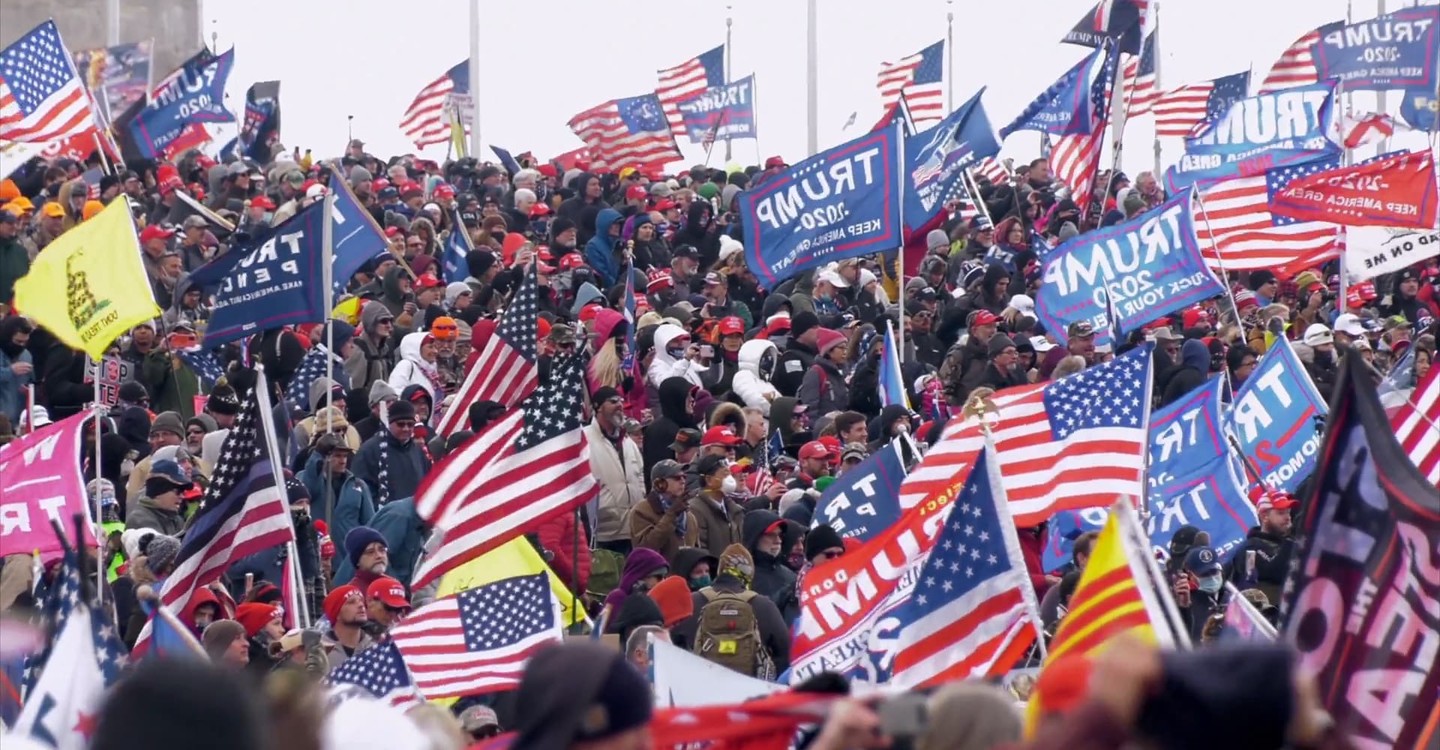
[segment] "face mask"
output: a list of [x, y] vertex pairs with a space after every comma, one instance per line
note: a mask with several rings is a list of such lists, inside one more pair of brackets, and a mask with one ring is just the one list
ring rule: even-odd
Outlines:
[[694, 577], [689, 580], [689, 585], [692, 591], [696, 591], [705, 587], [709, 586], [712, 582], [711, 576], [707, 574]]
[[684, 347], [676, 348], [667, 348], [666, 351], [667, 355], [676, 360], [683, 358], [684, 352]]
[[727, 495], [733, 494], [737, 491], [738, 483], [734, 476], [726, 476], [721, 483], [721, 492]]
[[1198, 588], [1202, 591], [1208, 593], [1216, 593], [1223, 587], [1223, 578], [1219, 575], [1200, 578], [1198, 582]]
[[268, 211], [263, 214], [262, 219], [264, 223], [269, 223], [273, 220], [274, 214]]

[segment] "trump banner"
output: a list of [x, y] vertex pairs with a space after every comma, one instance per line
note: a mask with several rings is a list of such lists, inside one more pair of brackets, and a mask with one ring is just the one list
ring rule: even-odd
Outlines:
[[1149, 430], [1149, 461], [1147, 474], [1152, 486], [1169, 482], [1173, 477], [1192, 472], [1194, 467], [1228, 453], [1224, 438], [1225, 416], [1222, 406], [1224, 380], [1210, 377], [1201, 387], [1195, 389], [1181, 399], [1153, 413]]
[[174, 76], [170, 83], [157, 91], [153, 100], [129, 124], [130, 135], [143, 158], [156, 158], [164, 153], [181, 135], [189, 125], [202, 122], [225, 123], [233, 121], [235, 116], [226, 109], [224, 101], [225, 86], [233, 64], [234, 49], [216, 57], [204, 60], [197, 58], [191, 60]]
[[367, 261], [390, 251], [386, 236], [371, 214], [358, 200], [351, 191], [347, 181], [333, 173], [330, 184], [334, 187], [334, 209], [331, 216], [334, 223], [332, 230], [332, 291], [337, 296], [344, 292], [352, 277]]
[[1427, 229], [1434, 229], [1437, 224], [1437, 192], [1434, 156], [1427, 150], [1420, 152], [1403, 152], [1385, 155], [1358, 165], [1323, 171], [1291, 181], [1271, 198], [1270, 209], [1272, 214], [1305, 221], [1322, 221], [1343, 225]]
[[739, 195], [748, 265], [753, 269], [762, 287], [770, 288], [787, 278], [834, 261], [900, 248], [902, 223], [898, 194], [900, 137], [898, 128], [888, 128], [867, 134], [807, 159]]
[[[74, 533], [72, 517], [77, 513], [91, 517], [87, 509], [85, 479], [81, 473], [81, 442], [85, 436], [84, 428], [90, 415], [88, 411], [47, 426], [0, 447], [0, 556], [25, 555], [38, 551], [43, 563], [62, 557], [63, 549], [50, 520], [58, 521], [68, 536]], [[85, 543], [94, 545], [93, 530], [86, 524]]]
[[1333, 102], [1335, 82], [1329, 82], [1286, 89], [1238, 100], [1221, 116], [1201, 129], [1197, 135], [1186, 140], [1185, 154], [1165, 174], [1166, 187], [1171, 193], [1193, 185], [1205, 186], [1224, 180], [1263, 174], [1268, 170], [1339, 152], [1339, 146], [1332, 138], [1337, 134]]
[[811, 527], [827, 524], [843, 537], [866, 541], [895, 522], [900, 514], [899, 489], [907, 473], [899, 440], [894, 440], [852, 468], [846, 470], [827, 488], [817, 503]]
[[1357, 356], [1344, 357], [1317, 479], [1296, 529], [1296, 548], [1281, 603], [1281, 630], [1306, 671], [1315, 676], [1321, 702], [1335, 723], [1334, 730], [1349, 746], [1371, 748], [1434, 748], [1440, 728], [1440, 711], [1434, 697], [1440, 693], [1440, 669], [1435, 668], [1440, 625], [1440, 493], [1420, 474], [1397, 442], [1373, 387], [1369, 367]]
[[1315, 468], [1320, 445], [1319, 422], [1326, 414], [1327, 407], [1304, 366], [1286, 339], [1281, 338], [1269, 349], [1255, 369], [1235, 393], [1230, 424], [1244, 455], [1259, 470], [1267, 486], [1294, 493], [1302, 482]]
[[998, 154], [1000, 148], [981, 101], [983, 89], [933, 127], [906, 139], [904, 222], [906, 227], [912, 229], [923, 226], [949, 202], [970, 199], [965, 184], [965, 173], [981, 160]]
[[754, 108], [754, 75], [738, 81], [709, 88], [697, 95], [678, 102], [676, 106], [680, 112], [692, 143], [701, 143], [709, 139], [724, 140], [738, 138], [757, 138]]
[[1400, 231], [1371, 227], [1352, 227], [1347, 230], [1345, 260], [1347, 273], [1351, 282], [1367, 280], [1383, 275], [1397, 272], [1414, 264], [1440, 255], [1440, 231]]
[[1437, 40], [1440, 36], [1440, 6], [1432, 4], [1403, 9], [1368, 20], [1342, 26], [1321, 35], [1312, 52], [1319, 81], [1334, 77], [1342, 82], [1346, 91], [1416, 88], [1432, 91], [1436, 89], [1435, 67], [1437, 56]]
[[1086, 320], [1107, 338], [1117, 337], [1165, 314], [1227, 291], [1202, 259], [1194, 230], [1190, 190], [1184, 190], [1167, 202], [1127, 222], [1083, 234], [1061, 245], [1047, 256], [1036, 310], [1047, 331], [1062, 337], [1070, 324]]

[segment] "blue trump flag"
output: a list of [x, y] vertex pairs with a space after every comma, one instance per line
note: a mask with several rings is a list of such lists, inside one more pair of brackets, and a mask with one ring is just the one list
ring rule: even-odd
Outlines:
[[279, 97], [280, 81], [267, 81], [254, 83], [247, 91], [246, 103], [243, 120], [238, 135], [221, 149], [221, 154], [232, 154], [237, 158], [249, 158], [263, 164], [271, 161], [271, 145], [279, 138], [280, 120]]
[[1225, 438], [1225, 415], [1222, 404], [1224, 380], [1210, 377], [1201, 387], [1195, 389], [1177, 401], [1155, 412], [1152, 416], [1149, 430], [1148, 477], [1152, 487], [1169, 482], [1174, 477], [1190, 473], [1195, 466], [1206, 463], [1228, 453]]
[[1317, 466], [1320, 441], [1318, 419], [1327, 415], [1327, 406], [1302, 363], [1286, 339], [1281, 338], [1271, 346], [1255, 369], [1236, 392], [1231, 415], [1232, 428], [1243, 454], [1260, 471], [1267, 486], [1293, 493]]
[[[1163, 315], [1226, 292], [1225, 288], [1204, 263], [1197, 244], [1191, 207], [1191, 191], [1186, 189], [1165, 203], [1129, 221], [1080, 235], [1062, 244], [1047, 256], [1036, 307], [1037, 314], [1048, 332], [1063, 337], [1069, 324], [1086, 320], [1107, 339], [1117, 337]], [[1112, 323], [1118, 330], [1108, 331]]]
[[1401, 94], [1400, 117], [1413, 128], [1428, 131], [1434, 129], [1437, 114], [1440, 110], [1440, 98], [1433, 90], [1417, 89], [1405, 89]]
[[892, 325], [887, 320], [880, 371], [878, 375], [879, 397], [882, 407], [896, 405], [902, 406], [909, 410], [910, 406], [902, 372], [899, 354]]
[[762, 287], [770, 288], [787, 278], [831, 262], [901, 248], [902, 219], [897, 191], [900, 139], [897, 129], [891, 128], [867, 134], [806, 159], [739, 195], [748, 265], [753, 269]]
[[907, 473], [899, 439], [894, 439], [851, 469], [846, 470], [825, 491], [817, 503], [812, 519], [812, 528], [822, 524], [830, 525], [840, 536], [865, 541], [892, 525], [900, 517], [899, 488]]
[[1440, 37], [1440, 5], [1431, 4], [1403, 9], [1367, 20], [1324, 31], [1312, 49], [1318, 79], [1336, 78], [1340, 80], [1347, 91], [1411, 88], [1433, 92], [1436, 88], [1437, 41]]
[[490, 148], [498, 158], [501, 164], [512, 177], [521, 169], [521, 166], [509, 150], [498, 146], [492, 145]]
[[233, 121], [235, 116], [224, 107], [225, 86], [232, 67], [234, 50], [232, 49], [221, 55], [207, 60], [193, 58], [182, 67], [170, 84], [160, 89], [151, 103], [139, 112], [129, 125], [130, 135], [143, 158], [157, 158], [175, 141], [189, 124], [205, 122], [223, 123]]
[[1335, 129], [1334, 80], [1322, 83], [1285, 89], [1242, 99], [1233, 103], [1223, 114], [1207, 123], [1192, 137], [1186, 139], [1185, 155], [1165, 173], [1166, 188], [1173, 193], [1193, 185], [1202, 187], [1224, 180], [1261, 174], [1267, 169], [1281, 167], [1338, 152], [1340, 147], [1332, 138]]
[[246, 243], [234, 246], [227, 252], [194, 272], [191, 278], [195, 284], [208, 288], [217, 286], [211, 320], [205, 334], [205, 346], [213, 348], [262, 331], [289, 325], [324, 321], [328, 314], [324, 308], [322, 237], [325, 203], [319, 202], [307, 207], [285, 222], [256, 235]]
[[981, 101], [983, 88], [969, 100], [934, 126], [916, 135], [906, 138], [906, 163], [904, 221], [907, 228], [922, 227], [948, 202], [969, 199], [965, 178], [966, 171], [981, 160], [998, 154], [1000, 149]]
[[467, 255], [473, 248], [466, 228], [457, 211], [452, 211], [452, 228], [445, 242], [441, 263], [444, 281], [448, 284], [464, 280], [468, 275]]
[[719, 140], [758, 137], [754, 109], [754, 74], [741, 80], [718, 86], [711, 87], [700, 93], [677, 103], [676, 107], [680, 112], [691, 143], [701, 143], [712, 138]]
[[332, 291], [337, 296], [343, 292], [350, 279], [369, 260], [389, 250], [385, 235], [372, 216], [359, 202], [350, 189], [348, 181], [336, 174], [332, 174], [331, 185], [334, 192], [334, 202], [332, 238]]
[[1092, 84], [1103, 79], [1106, 66], [1114, 64], [1115, 56], [1113, 45], [1105, 45], [1088, 56], [1069, 70], [1032, 101], [1011, 123], [1000, 130], [1001, 140], [1020, 130], [1032, 130], [1055, 135], [1068, 135], [1092, 132], [1092, 124], [1095, 117], [1095, 108], [1104, 106], [1103, 95], [1097, 103]]

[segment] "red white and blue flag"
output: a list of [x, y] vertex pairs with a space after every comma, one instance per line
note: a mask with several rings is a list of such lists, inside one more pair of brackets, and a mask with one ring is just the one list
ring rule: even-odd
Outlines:
[[388, 640], [370, 647], [347, 659], [337, 668], [326, 676], [325, 683], [331, 687], [331, 696], [341, 700], [351, 695], [353, 690], [363, 691], [364, 696], [377, 699], [399, 708], [404, 708], [421, 703], [424, 699], [416, 688], [410, 673], [394, 641]]
[[0, 52], [0, 141], [30, 142], [37, 143], [60, 140], [95, 128], [93, 103], [86, 91], [54, 22], [47, 20]]
[[447, 437], [467, 425], [470, 406], [482, 401], [494, 401], [508, 408], [516, 405], [533, 392], [539, 383], [537, 360], [538, 332], [538, 282], [533, 262], [529, 267], [494, 332], [483, 344], [451, 404], [442, 415], [436, 429], [437, 433]]
[[453, 97], [470, 95], [469, 64], [468, 59], [457, 64], [421, 89], [403, 115], [399, 125], [401, 131], [419, 148], [447, 142], [451, 135], [451, 129], [446, 117], [446, 103]]
[[1343, 22], [1336, 21], [1305, 33], [1281, 54], [1259, 87], [1257, 94], [1264, 94], [1288, 88], [1319, 83], [1318, 72], [1314, 51], [1323, 36], [1339, 31], [1343, 26]]
[[1192, 84], [1168, 91], [1153, 101], [1152, 108], [1156, 118], [1156, 136], [1191, 137], [1203, 124], [1220, 119], [1236, 102], [1246, 98], [1251, 75], [1247, 71], [1199, 83]]
[[888, 112], [894, 109], [903, 96], [913, 124], [917, 130], [924, 126], [941, 120], [945, 116], [944, 85], [944, 41], [942, 40], [894, 63], [882, 63], [878, 76], [877, 86], [880, 92], [884, 109]]
[[688, 133], [678, 103], [704, 93], [708, 89], [725, 84], [724, 59], [725, 45], [720, 45], [680, 64], [657, 72], [660, 84], [654, 91], [660, 102], [666, 119], [674, 134], [683, 135]]
[[668, 163], [682, 158], [660, 98], [654, 93], [608, 101], [584, 111], [571, 118], [568, 124], [571, 129], [586, 145], [593, 167], [602, 170], [616, 171], [626, 166], [642, 166]]
[[1300, 268], [1312, 267], [1339, 256], [1342, 246], [1337, 226], [1325, 222], [1297, 221], [1273, 215], [1269, 207], [1271, 196], [1296, 179], [1337, 167], [1340, 156], [1335, 155], [1268, 170], [1266, 174], [1227, 180], [1211, 185], [1199, 194], [1199, 220], [1196, 225], [1196, 233], [1202, 256], [1210, 268], [1232, 271], [1287, 267]]
[[1126, 88], [1127, 116], [1138, 116], [1149, 113], [1153, 104], [1160, 94], [1158, 87], [1158, 69], [1157, 62], [1159, 29], [1145, 38], [1142, 51], [1138, 57], [1132, 56], [1125, 62], [1123, 77]]

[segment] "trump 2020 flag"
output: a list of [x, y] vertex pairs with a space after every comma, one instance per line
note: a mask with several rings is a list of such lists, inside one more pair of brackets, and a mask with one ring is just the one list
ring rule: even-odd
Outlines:
[[934, 126], [906, 139], [906, 163], [904, 219], [908, 228], [923, 227], [947, 202], [969, 198], [965, 183], [965, 172], [985, 159], [999, 153], [999, 147], [981, 101], [983, 88], [969, 100]]
[[843, 537], [866, 541], [891, 525], [898, 519], [901, 511], [898, 499], [899, 488], [907, 473], [900, 440], [895, 439], [852, 468], [848, 468], [832, 483], [827, 487], [816, 504], [811, 527], [827, 524]]
[[452, 211], [452, 228], [446, 240], [442, 257], [442, 270], [446, 284], [462, 281], [468, 276], [467, 256], [473, 248], [468, 235], [468, 230], [461, 219], [458, 212]]
[[234, 121], [234, 115], [225, 108], [224, 99], [225, 86], [233, 63], [234, 49], [217, 57], [201, 62], [193, 60], [180, 70], [174, 85], [162, 88], [152, 102], [142, 110], [129, 125], [130, 135], [144, 158], [158, 158], [183, 133], [188, 125], [204, 122], [223, 123]]
[[739, 195], [748, 265], [753, 269], [762, 287], [771, 288], [787, 278], [833, 261], [898, 249], [901, 244], [902, 219], [897, 198], [900, 136], [896, 128], [886, 128], [860, 137], [806, 159]]
[[1098, 49], [1064, 74], [1031, 102], [1011, 123], [999, 130], [1002, 139], [1019, 130], [1031, 130], [1057, 135], [1087, 134], [1092, 132], [1097, 106], [1104, 107], [1104, 101], [1096, 102], [1092, 92], [1092, 84], [1104, 73], [1113, 53], [1113, 48], [1107, 45]]
[[1230, 425], [1246, 458], [1260, 471], [1267, 486], [1293, 493], [1315, 469], [1320, 445], [1319, 421], [1327, 415], [1327, 406], [1304, 365], [1286, 339], [1280, 337], [1268, 350], [1252, 373], [1235, 393]]
[[883, 406], [899, 405], [909, 410], [910, 406], [901, 368], [899, 353], [892, 325], [887, 321], [882, 355], [881, 368], [878, 377], [880, 400]]
[[682, 116], [685, 128], [692, 143], [701, 143], [707, 140], [722, 140], [757, 137], [754, 108], [754, 76], [752, 75], [738, 81], [710, 88], [697, 95], [679, 102], [677, 106]]
[[1205, 264], [1197, 241], [1191, 207], [1191, 191], [1186, 189], [1165, 203], [1129, 221], [1077, 236], [1051, 252], [1044, 263], [1043, 282], [1037, 300], [1036, 312], [1048, 331], [1062, 338], [1070, 324], [1087, 320], [1105, 340], [1117, 338], [1160, 316], [1227, 291]]
[[1415, 88], [1435, 92], [1437, 48], [1440, 43], [1440, 4], [1416, 4], [1415, 6], [1333, 29], [1319, 35], [1312, 54], [1318, 80], [1335, 78], [1341, 81], [1346, 91]]

